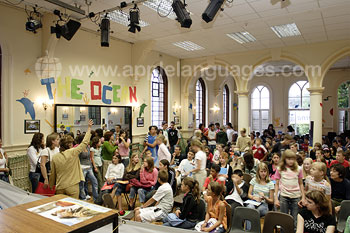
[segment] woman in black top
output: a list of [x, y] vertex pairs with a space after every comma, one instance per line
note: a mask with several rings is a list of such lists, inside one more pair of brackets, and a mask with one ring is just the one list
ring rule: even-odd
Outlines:
[[336, 213], [338, 213], [340, 209], [340, 205], [343, 200], [350, 200], [350, 182], [349, 180], [345, 178], [346, 170], [344, 166], [340, 164], [335, 164], [331, 166], [330, 171], [330, 179], [332, 194], [331, 192], [331, 197], [334, 204]]
[[[194, 227], [199, 220], [200, 212], [199, 207], [200, 195], [200, 191], [198, 182], [191, 177], [185, 177], [181, 184], [181, 190], [185, 193], [181, 207], [176, 209], [175, 213], [174, 213], [179, 221], [177, 226], [173, 221], [169, 221], [171, 214], [163, 219], [164, 226], [171, 226], [186, 229], [190, 229]], [[180, 223], [182, 219], [184, 222]]]
[[323, 192], [317, 190], [313, 190], [306, 194], [306, 207], [299, 212], [297, 222], [297, 229], [296, 233], [335, 233], [335, 228], [336, 222], [334, 216], [330, 215], [331, 211], [329, 205], [329, 201]]

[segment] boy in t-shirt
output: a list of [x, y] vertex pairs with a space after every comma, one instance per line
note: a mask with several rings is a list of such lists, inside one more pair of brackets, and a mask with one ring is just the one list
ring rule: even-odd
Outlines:
[[[167, 181], [168, 181], [168, 173], [162, 169], [158, 174], [158, 181], [161, 185], [153, 196], [144, 204], [142, 206], [135, 209], [135, 221], [141, 222], [151, 222], [163, 219], [169, 213], [172, 211], [174, 199], [173, 198], [173, 193], [172, 189], [170, 185]], [[156, 201], [156, 205], [152, 207], [148, 207], [155, 203]]]

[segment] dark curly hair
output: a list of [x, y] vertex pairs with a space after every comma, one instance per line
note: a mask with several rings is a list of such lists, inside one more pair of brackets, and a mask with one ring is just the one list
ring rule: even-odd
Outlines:
[[38, 153], [39, 151], [40, 148], [43, 149], [45, 148], [45, 146], [42, 141], [44, 137], [44, 134], [42, 133], [35, 133], [32, 138], [32, 140], [29, 146], [29, 147], [32, 146], [37, 150]]

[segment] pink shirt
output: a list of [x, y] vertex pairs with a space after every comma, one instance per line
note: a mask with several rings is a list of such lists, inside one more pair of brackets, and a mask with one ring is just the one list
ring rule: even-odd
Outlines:
[[140, 182], [143, 186], [144, 187], [151, 187], [155, 185], [157, 181], [158, 174], [158, 170], [155, 168], [154, 168], [152, 173], [148, 172], [144, 169], [143, 168], [140, 172]]
[[280, 171], [279, 167], [276, 171], [275, 176], [275, 180], [279, 180], [279, 183], [280, 195], [286, 197], [293, 198], [297, 198], [301, 197], [301, 192], [299, 184], [299, 178], [303, 178], [302, 170], [298, 166], [298, 171], [292, 171], [289, 167], [288, 169], [287, 167], [285, 171]]
[[[119, 143], [118, 146], [118, 150], [121, 157], [128, 157], [129, 155], [130, 149], [129, 147], [125, 147], [123, 142], [121, 143]], [[132, 141], [129, 139], [127, 139], [127, 143], [129, 143]]]

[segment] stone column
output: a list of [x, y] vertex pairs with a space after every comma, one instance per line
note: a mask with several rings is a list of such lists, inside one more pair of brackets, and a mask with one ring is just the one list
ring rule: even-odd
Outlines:
[[243, 128], [246, 128], [248, 134], [249, 132], [249, 104], [248, 91], [236, 91], [236, 92], [238, 96], [238, 131]]
[[316, 142], [322, 143], [322, 108], [323, 110], [322, 103], [322, 94], [324, 90], [324, 87], [312, 87], [307, 89], [310, 93], [310, 121], [314, 121], [313, 134], [313, 145]]

